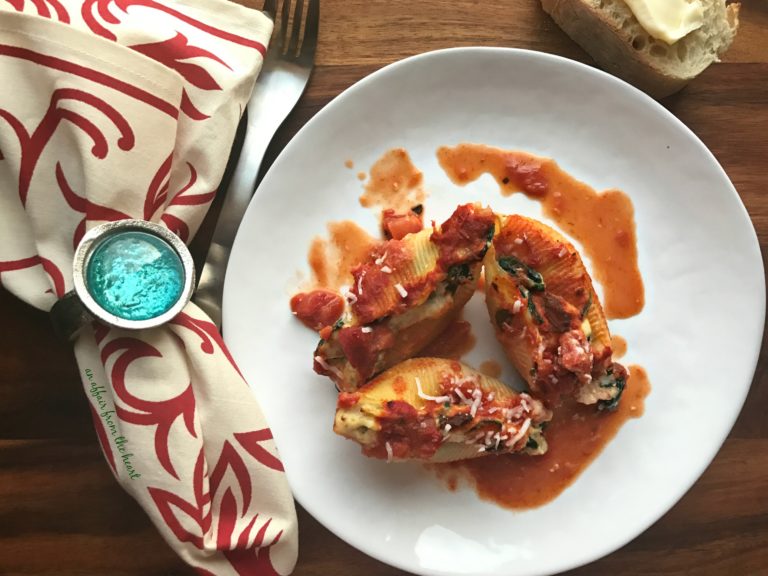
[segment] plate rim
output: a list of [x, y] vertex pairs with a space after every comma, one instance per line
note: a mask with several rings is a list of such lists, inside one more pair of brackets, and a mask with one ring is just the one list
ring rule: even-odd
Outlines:
[[[698, 481], [720, 452], [741, 413], [753, 383], [765, 331], [766, 311], [766, 283], [762, 252], [756, 230], [745, 204], [725, 170], [712, 152], [692, 130], [659, 102], [629, 83], [600, 69], [567, 57], [531, 49], [495, 46], [466, 46], [431, 50], [400, 59], [385, 65], [355, 82], [336, 95], [299, 129], [272, 163], [255, 192], [254, 198], [263, 184], [268, 181], [303, 135], [329, 108], [336, 106], [369, 84], [397, 69], [425, 60], [458, 54], [496, 54], [502, 57], [539, 59], [574, 68], [581, 73], [591, 75], [630, 93], [678, 128], [699, 148], [728, 184], [729, 193], [739, 207], [739, 214], [749, 228], [749, 241], [758, 256], [760, 283], [759, 338], [752, 344], [750, 378], [749, 384], [744, 387], [735, 412], [728, 423], [728, 430], [717, 446], [690, 478], [678, 483], [678, 488], [663, 504], [659, 515], [637, 524], [638, 528], [630, 531], [633, 535], [620, 538], [608, 545], [590, 547], [588, 551], [550, 568], [526, 572], [525, 576], [550, 576], [600, 560], [632, 542], [665, 516]], [[314, 513], [315, 506], [296, 495], [287, 470], [285, 476], [295, 500], [326, 529], [345, 542], [367, 555], [387, 565], [409, 572], [414, 570], [413, 566], [399, 561], [397, 557], [381, 554], [363, 538], [357, 539], [354, 534], [345, 534], [326, 523], [322, 517]], [[226, 303], [232, 290], [225, 277], [223, 304], [223, 325], [227, 324], [228, 313]], [[452, 573], [419, 567], [417, 573], [426, 576], [444, 576]], [[240, 229], [234, 241], [232, 252], [238, 251], [238, 239], [243, 238]], [[252, 201], [243, 217], [243, 223], [257, 203]]]

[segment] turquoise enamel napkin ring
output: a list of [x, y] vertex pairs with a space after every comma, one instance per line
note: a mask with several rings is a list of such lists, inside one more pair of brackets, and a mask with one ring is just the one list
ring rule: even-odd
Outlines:
[[181, 239], [163, 226], [143, 220], [124, 220], [102, 224], [92, 229], [84, 235], [75, 252], [73, 264], [74, 289], [57, 302], [50, 312], [57, 333], [71, 341], [84, 324], [96, 319], [113, 326], [130, 329], [150, 328], [163, 324], [177, 315], [188, 302], [194, 289], [195, 277], [194, 265], [188, 249]]

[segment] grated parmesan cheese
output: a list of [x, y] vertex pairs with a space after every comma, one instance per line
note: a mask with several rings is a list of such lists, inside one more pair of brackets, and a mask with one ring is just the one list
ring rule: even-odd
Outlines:
[[313, 358], [322, 368], [330, 372], [335, 375], [339, 378], [343, 378], [342, 372], [337, 368], [327, 363], [325, 359], [318, 355]]
[[367, 326], [365, 326], [361, 328], [361, 332], [364, 333], [370, 333], [373, 331], [371, 327]]
[[450, 396], [431, 396], [424, 393], [421, 385], [421, 381], [419, 377], [414, 378], [416, 384], [418, 396], [424, 400], [433, 401], [437, 403], [441, 403], [450, 402]]
[[381, 266], [386, 258], [387, 257], [387, 253], [385, 250], [385, 253], [380, 257], [375, 260], [375, 264], [379, 266]]
[[520, 299], [516, 300], [515, 301], [512, 308], [512, 312], [513, 314], [517, 314], [521, 309], [522, 307], [522, 303]]
[[472, 404], [470, 409], [470, 413], [473, 418], [476, 416], [477, 411], [480, 406], [481, 402], [481, 398], [475, 398]]
[[509, 447], [513, 447], [525, 435], [529, 428], [531, 423], [531, 419], [527, 418], [517, 433], [507, 444]]
[[388, 463], [392, 462], [393, 458], [393, 451], [390, 443], [388, 442], [389, 441], [385, 442], [385, 447], [387, 455], [387, 463]]
[[454, 389], [454, 392], [464, 404], [469, 405], [473, 402], [467, 398], [463, 393], [460, 388], [459, 389], [458, 387]]
[[398, 283], [394, 285], [394, 286], [402, 298], [406, 298], [408, 295], [408, 293], [402, 285], [402, 284]]
[[384, 273], [390, 274], [392, 273], [392, 269], [388, 266], [387, 267], [386, 265], [381, 267], [381, 271]]
[[356, 303], [358, 299], [356, 295], [350, 291], [350, 287], [345, 285], [339, 288], [339, 291], [347, 302], [347, 303], [351, 305]]

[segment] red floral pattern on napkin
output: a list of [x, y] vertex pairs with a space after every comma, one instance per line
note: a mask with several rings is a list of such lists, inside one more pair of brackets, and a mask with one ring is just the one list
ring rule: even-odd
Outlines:
[[[194, 235], [221, 178], [237, 124], [260, 66], [272, 24], [261, 14], [226, 2], [184, 3], [149, 0], [0, 0], [0, 114], [0, 284], [34, 306], [47, 310], [72, 287], [72, 259], [76, 245], [87, 229], [105, 221], [136, 217], [163, 223], [186, 240]], [[192, 303], [168, 325], [153, 330], [127, 331], [96, 323], [82, 330], [74, 348], [101, 447], [116, 478], [143, 506], [169, 544], [202, 574], [288, 574], [294, 566], [297, 549], [295, 509], [272, 438], [259, 408], [213, 323]]]

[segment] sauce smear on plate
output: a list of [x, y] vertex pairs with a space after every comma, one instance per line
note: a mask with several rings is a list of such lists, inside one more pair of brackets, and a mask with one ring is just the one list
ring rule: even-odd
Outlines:
[[351, 221], [330, 222], [327, 227], [329, 234], [328, 239], [318, 237], [314, 239], [310, 247], [308, 258], [313, 275], [313, 287], [337, 290], [346, 285], [350, 285], [352, 281], [351, 269], [366, 258], [370, 250], [377, 240], [358, 225]]
[[626, 340], [622, 337], [617, 335], [611, 335], [611, 344], [612, 352], [614, 360], [622, 357], [626, 354], [627, 348], [627, 344]]
[[630, 377], [619, 406], [612, 412], [600, 412], [593, 406], [586, 406], [570, 402], [555, 408], [552, 420], [544, 432], [549, 446], [547, 453], [541, 456], [512, 455], [492, 456], [448, 464], [431, 466], [448, 485], [449, 489], [455, 488], [456, 473], [469, 477], [481, 498], [492, 501], [506, 508], [522, 509], [540, 506], [554, 499], [568, 487], [602, 450], [628, 419], [642, 416], [644, 408], [644, 400], [651, 388], [644, 368], [634, 365], [629, 367]]
[[[618, 189], [599, 193], [561, 170], [555, 161], [525, 153], [472, 144], [462, 144], [452, 148], [444, 146], [437, 151], [440, 164], [454, 183], [464, 186], [487, 172], [494, 177], [504, 195], [522, 192], [541, 203], [544, 214], [579, 242], [590, 259], [595, 276], [604, 288], [603, 304], [607, 317], [627, 318], [639, 313], [644, 305], [644, 288], [638, 265], [633, 205], [628, 197]], [[426, 465], [454, 491], [460, 479], [468, 479], [482, 498], [512, 509], [532, 508], [548, 503], [568, 487], [598, 455], [626, 421], [641, 416], [650, 387], [645, 369], [630, 365], [630, 375], [619, 406], [612, 412], [601, 412], [594, 406], [584, 406], [569, 400], [554, 409], [553, 418], [545, 433], [550, 448], [544, 456], [509, 455], [480, 458], [447, 464]], [[349, 270], [369, 256], [371, 248], [379, 241], [352, 221], [328, 223], [328, 239], [316, 238], [310, 248], [309, 261], [313, 274], [313, 287], [336, 291], [353, 281]], [[385, 153], [373, 166], [359, 203], [366, 207], [383, 207], [405, 212], [424, 201], [423, 178], [404, 149], [393, 149]], [[418, 355], [459, 359], [474, 348], [476, 340], [469, 323], [458, 316], [440, 336]], [[322, 318], [315, 314], [301, 319], [314, 327], [336, 313], [338, 299], [321, 291], [298, 296], [323, 301], [316, 308], [323, 312]], [[479, 367], [483, 373], [496, 378], [501, 374], [501, 364], [489, 359]], [[623, 356], [628, 345], [621, 336], [612, 336], [614, 358]], [[302, 303], [295, 298], [292, 307], [298, 315]]]
[[502, 368], [499, 362], [492, 360], [486, 360], [480, 364], [478, 370], [485, 375], [495, 378], [500, 378], [502, 372]]
[[365, 191], [359, 200], [363, 207], [379, 206], [393, 209], [398, 212], [404, 212], [415, 206], [423, 203], [426, 193], [422, 187], [423, 175], [421, 171], [416, 168], [406, 150], [398, 147], [387, 151], [377, 160], [370, 170], [369, 179], [365, 186]]
[[460, 144], [454, 147], [440, 147], [437, 153], [440, 164], [452, 181], [462, 186], [477, 179], [485, 173], [491, 174], [497, 182], [503, 195], [507, 196], [521, 191], [530, 198], [541, 203], [544, 215], [556, 222], [561, 229], [581, 243], [592, 264], [595, 276], [604, 288], [603, 308], [608, 318], [628, 318], [639, 313], [644, 305], [644, 286], [638, 266], [633, 204], [629, 197], [619, 190], [610, 190], [600, 193], [566, 173], [552, 160], [517, 151], [509, 151], [480, 144]]
[[473, 334], [471, 324], [460, 318], [455, 320], [434, 340], [421, 351], [417, 356], [424, 357], [432, 357], [445, 358], [459, 360], [473, 349], [476, 343], [476, 338]]

